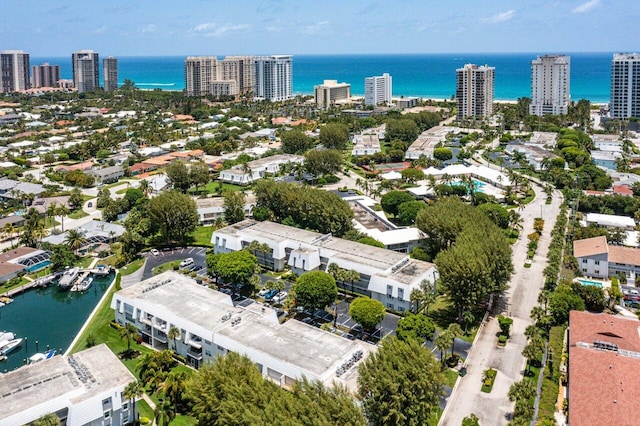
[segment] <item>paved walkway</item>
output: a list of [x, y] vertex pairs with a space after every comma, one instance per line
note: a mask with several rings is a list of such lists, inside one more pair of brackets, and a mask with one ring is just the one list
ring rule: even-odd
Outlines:
[[143, 274], [145, 270], [145, 266], [148, 259], [145, 259], [144, 263], [139, 269], [132, 273], [128, 275], [122, 275], [121, 285], [122, 289], [138, 283], [142, 280]]
[[[546, 258], [551, 239], [550, 235], [563, 198], [559, 192], [555, 191], [551, 205], [546, 205], [544, 193], [540, 186], [533, 184], [532, 186], [538, 196], [520, 212], [523, 222], [523, 228], [520, 239], [513, 246], [514, 273], [510, 282], [510, 287], [503, 298], [497, 301], [495, 312], [489, 317], [467, 359], [468, 374], [463, 378], [459, 378], [439, 423], [443, 425], [459, 426], [464, 418], [474, 412], [479, 418], [481, 424], [506, 425], [510, 419], [513, 405], [507, 398], [508, 390], [512, 384], [522, 379], [525, 365], [525, 360], [521, 353], [527, 342], [524, 333], [525, 328], [533, 322], [529, 317], [530, 311], [537, 303], [537, 297], [544, 284], [543, 271], [547, 264]], [[533, 232], [533, 219], [542, 216], [545, 221], [544, 229], [531, 268], [523, 268], [527, 253], [527, 235]], [[496, 345], [499, 328], [496, 317], [499, 312], [514, 318], [511, 336], [506, 347], [500, 348]], [[498, 371], [492, 392], [488, 394], [480, 392], [483, 371], [492, 367]]]

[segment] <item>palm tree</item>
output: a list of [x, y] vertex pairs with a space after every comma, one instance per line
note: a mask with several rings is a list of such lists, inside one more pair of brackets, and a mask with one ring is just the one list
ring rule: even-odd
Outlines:
[[48, 235], [48, 231], [45, 229], [43, 224], [38, 224], [32, 231], [33, 238], [39, 243], [42, 239]]
[[173, 341], [173, 349], [176, 350], [176, 344], [175, 339], [179, 336], [181, 336], [181, 330], [175, 326], [171, 326], [167, 334], [168, 338]]
[[155, 424], [159, 426], [167, 426], [175, 416], [175, 412], [172, 407], [170, 401], [163, 399], [156, 406], [154, 412], [154, 416]]
[[354, 270], [345, 270], [343, 276], [344, 281], [346, 282], [350, 282], [351, 284], [351, 292], [354, 293], [354, 283], [359, 281], [360, 279], [360, 273]]
[[136, 339], [139, 335], [138, 329], [134, 325], [130, 323], [126, 323], [124, 327], [120, 329], [119, 333], [121, 338], [126, 339], [127, 343], [127, 352], [131, 351], [131, 340]]
[[508, 395], [509, 400], [513, 402], [520, 400], [528, 400], [534, 396], [536, 392], [536, 388], [534, 384], [531, 380], [526, 379], [519, 382], [514, 383], [509, 390]]
[[469, 325], [473, 324], [475, 317], [473, 313], [469, 310], [465, 310], [462, 316], [464, 324], [464, 332], [465, 336], [467, 334]]
[[57, 213], [57, 205], [54, 201], [53, 203], [49, 204], [46, 210], [46, 214], [48, 218], [53, 218], [53, 227], [55, 232], [55, 217]]
[[78, 254], [78, 251], [87, 241], [82, 232], [76, 229], [72, 229], [68, 231], [64, 241], [66, 245], [70, 248], [75, 251], [76, 255]]
[[141, 180], [139, 184], [139, 188], [143, 193], [146, 196], [144, 197], [148, 197], [151, 191], [151, 187], [148, 180], [144, 179], [142, 180]]
[[15, 230], [13, 225], [10, 223], [6, 223], [3, 228], [2, 230], [4, 233], [9, 235], [9, 237], [11, 244], [11, 248], [13, 248], [13, 235]]
[[63, 233], [64, 231], [64, 216], [68, 215], [70, 212], [68, 208], [63, 204], [59, 205], [56, 210], [56, 215], [61, 217], [61, 227]]
[[463, 335], [463, 331], [459, 324], [455, 323], [453, 323], [448, 326], [447, 331], [452, 337], [451, 346], [451, 358], [454, 355], [455, 339], [456, 338]]
[[144, 394], [144, 388], [139, 381], [133, 381], [128, 384], [125, 388], [123, 394], [124, 397], [130, 400], [132, 409], [131, 414], [132, 412], [132, 419], [135, 424], [136, 420], [136, 400]]
[[445, 350], [449, 348], [453, 343], [455, 338], [448, 330], [444, 330], [435, 338], [434, 343], [435, 347], [440, 351], [440, 359], [443, 364], [444, 362], [444, 354]]
[[162, 391], [164, 398], [168, 399], [176, 412], [178, 408], [178, 403], [182, 400], [182, 396], [186, 389], [186, 383], [187, 377], [185, 371], [172, 371], [167, 374], [163, 382], [158, 386], [157, 391], [158, 392]]
[[415, 306], [414, 312], [417, 313], [419, 312], [421, 305], [422, 302], [424, 298], [424, 294], [421, 289], [417, 288], [413, 288], [410, 294], [410, 299], [411, 303]]

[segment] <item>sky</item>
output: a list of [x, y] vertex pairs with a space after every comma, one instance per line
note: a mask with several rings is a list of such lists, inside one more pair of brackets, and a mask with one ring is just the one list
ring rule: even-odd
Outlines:
[[78, 49], [91, 49], [103, 55], [128, 56], [260, 54], [351, 54], [396, 53], [605, 52], [640, 51], [640, 32], [636, 26], [640, 19], [640, 1], [636, 0], [229, 0], [83, 0], [1, 0], [0, 27], [0, 50], [13, 49], [23, 50], [34, 56], [66, 56]]

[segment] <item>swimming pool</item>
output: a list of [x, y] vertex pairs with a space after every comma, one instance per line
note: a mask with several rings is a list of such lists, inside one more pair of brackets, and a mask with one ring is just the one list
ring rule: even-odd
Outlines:
[[[482, 181], [475, 179], [473, 179], [474, 189], [478, 190], [482, 190], [483, 187], [486, 186], [486, 183]], [[462, 181], [461, 180], [457, 180], [452, 182], [448, 185], [454, 186], [458, 186], [462, 185]]]
[[600, 282], [583, 279], [578, 279], [577, 281], [581, 283], [584, 286], [595, 286], [601, 288], [603, 287], [602, 283]]
[[37, 271], [44, 268], [48, 266], [52, 263], [50, 260], [46, 260], [44, 261], [34, 265], [32, 265], [26, 268], [27, 272], [30, 273]]

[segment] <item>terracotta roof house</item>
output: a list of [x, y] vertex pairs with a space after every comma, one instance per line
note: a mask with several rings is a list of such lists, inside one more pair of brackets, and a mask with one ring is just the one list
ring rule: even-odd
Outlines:
[[599, 278], [608, 278], [614, 275], [624, 274], [631, 283], [635, 282], [636, 275], [640, 273], [640, 249], [613, 245], [608, 244], [605, 236], [591, 238], [574, 241], [573, 246], [574, 257], [577, 259], [580, 270], [584, 276]]
[[569, 318], [569, 358], [568, 380], [569, 424], [584, 426], [608, 424], [613, 425], [629, 426], [638, 424], [636, 409], [640, 395], [640, 321], [611, 315], [572, 311]]

